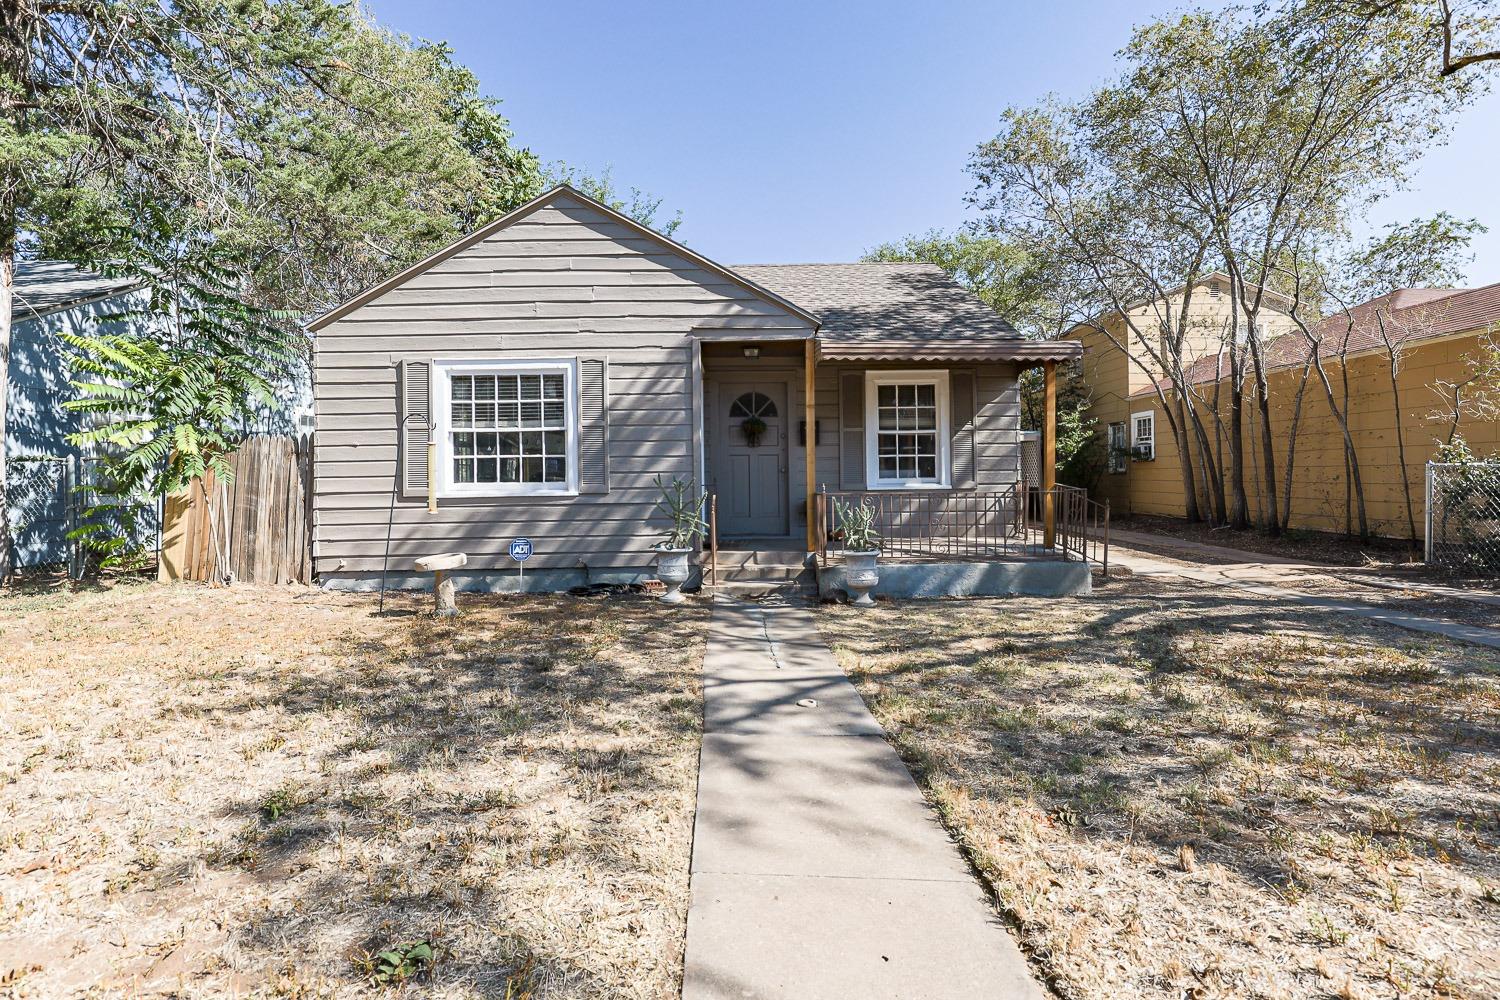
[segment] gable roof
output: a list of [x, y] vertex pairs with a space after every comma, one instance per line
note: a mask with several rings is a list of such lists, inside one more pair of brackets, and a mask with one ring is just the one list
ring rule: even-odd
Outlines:
[[[1321, 340], [1320, 357], [1331, 359], [1385, 347], [1387, 337], [1394, 346], [1421, 342], [1500, 325], [1500, 282], [1474, 289], [1428, 288], [1401, 288], [1325, 318], [1313, 327], [1313, 334]], [[1307, 362], [1312, 345], [1300, 331], [1292, 331], [1265, 342], [1264, 355], [1268, 370], [1299, 366]], [[1220, 352], [1195, 360], [1184, 373], [1190, 385], [1213, 382], [1230, 372], [1226, 352]], [[1156, 391], [1150, 386], [1131, 394], [1137, 396]], [[1158, 382], [1163, 388], [1170, 387], [1170, 378]], [[1385, 324], [1383, 336], [1380, 319], [1383, 315]]]
[[335, 321], [440, 262], [472, 246], [561, 198], [570, 197], [598, 211], [611, 221], [626, 227], [643, 237], [650, 239], [708, 271], [735, 283], [765, 301], [778, 306], [816, 326], [819, 319], [798, 305], [758, 285], [730, 269], [718, 264], [566, 184], [561, 184], [474, 231], [318, 316], [307, 324], [308, 331], [315, 331]]
[[[1152, 298], [1144, 298], [1127, 303], [1124, 310], [1132, 311], [1155, 302], [1178, 296], [1188, 289], [1190, 283], [1184, 282]], [[1096, 328], [1106, 321], [1123, 315], [1120, 310], [1108, 309], [1092, 317], [1076, 323], [1066, 333]], [[1292, 301], [1289, 296], [1268, 287], [1264, 291], [1264, 303], [1284, 311], [1291, 307]], [[1202, 275], [1190, 284], [1194, 287], [1206, 286], [1218, 282], [1230, 284], [1232, 278], [1226, 273], [1218, 270]], [[1257, 287], [1253, 284], [1246, 287]]]
[[14, 324], [104, 299], [142, 287], [142, 282], [135, 278], [112, 278], [95, 274], [70, 263], [59, 261], [16, 261], [10, 321]]

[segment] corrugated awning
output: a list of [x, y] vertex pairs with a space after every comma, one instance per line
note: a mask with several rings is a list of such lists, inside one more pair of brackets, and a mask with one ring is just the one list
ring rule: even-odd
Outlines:
[[1050, 360], [1061, 361], [1082, 357], [1083, 347], [1080, 341], [999, 340], [992, 338], [965, 340], [827, 340], [819, 338], [817, 344], [817, 356], [820, 361], [1016, 361], [1032, 364]]

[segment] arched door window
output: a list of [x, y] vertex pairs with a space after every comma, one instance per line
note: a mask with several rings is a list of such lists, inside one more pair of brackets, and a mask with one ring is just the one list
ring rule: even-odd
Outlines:
[[731, 406], [729, 413], [731, 418], [736, 419], [758, 418], [762, 420], [778, 416], [776, 407], [772, 399], [764, 394], [753, 391], [742, 394], [737, 398]]

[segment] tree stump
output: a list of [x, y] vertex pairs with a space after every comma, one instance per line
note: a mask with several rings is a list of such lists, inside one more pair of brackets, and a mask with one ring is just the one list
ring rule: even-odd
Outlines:
[[432, 572], [434, 576], [435, 614], [441, 617], [458, 615], [455, 598], [456, 587], [455, 582], [449, 571], [464, 567], [467, 563], [466, 553], [453, 552], [433, 555], [420, 558], [415, 561], [414, 568], [419, 572]]

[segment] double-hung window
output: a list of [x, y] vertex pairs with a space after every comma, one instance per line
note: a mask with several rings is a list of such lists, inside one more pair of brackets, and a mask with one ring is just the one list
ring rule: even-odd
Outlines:
[[1155, 459], [1154, 450], [1154, 411], [1145, 411], [1132, 414], [1132, 449], [1135, 456], [1143, 460], [1151, 460]]
[[891, 372], [873, 371], [866, 374], [866, 466], [870, 488], [943, 487], [949, 482], [948, 376], [946, 371]]
[[439, 484], [444, 495], [570, 494], [577, 491], [577, 441], [576, 368], [572, 360], [540, 362], [434, 362], [434, 429], [439, 451]]

